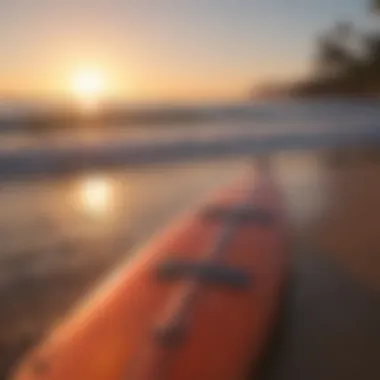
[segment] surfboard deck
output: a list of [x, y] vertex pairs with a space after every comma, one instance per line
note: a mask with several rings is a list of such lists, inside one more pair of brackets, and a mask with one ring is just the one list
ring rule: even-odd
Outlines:
[[288, 267], [287, 236], [280, 194], [272, 178], [267, 173], [257, 172], [253, 176], [233, 185], [217, 194], [194, 211], [176, 221], [119, 269], [56, 328], [21, 363], [11, 378], [18, 380], [42, 379], [47, 380], [150, 380], [157, 379], [180, 380], [194, 379], [221, 380], [244, 379], [248, 372], [252, 375], [252, 364], [258, 366], [269, 336], [274, 326]]

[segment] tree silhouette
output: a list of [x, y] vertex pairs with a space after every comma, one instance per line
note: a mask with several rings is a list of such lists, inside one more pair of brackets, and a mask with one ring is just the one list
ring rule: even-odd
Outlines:
[[372, 9], [375, 11], [380, 11], [380, 0], [372, 0]]
[[316, 69], [318, 74], [322, 77], [331, 77], [342, 73], [348, 70], [357, 63], [357, 58], [352, 45], [357, 33], [352, 23], [346, 22], [339, 22], [319, 38], [316, 59]]
[[[316, 48], [314, 56], [314, 73], [307, 79], [300, 83], [296, 83], [287, 88], [287, 91], [278, 85], [277, 89], [278, 95], [287, 94], [299, 96], [310, 95], [351, 95], [355, 96], [380, 95], [380, 31], [360, 32], [352, 22], [342, 21], [336, 23], [325, 32], [317, 39]], [[380, 0], [373, 0], [371, 6], [372, 12], [380, 12]], [[276, 92], [272, 85], [272, 94]]]
[[[315, 58], [315, 71], [313, 76], [308, 80], [294, 87], [292, 92], [298, 95], [321, 95], [325, 94], [348, 95], [376, 95], [380, 93], [380, 36], [378, 32], [360, 33], [351, 22], [338, 22], [319, 37], [317, 44]], [[380, 0], [378, 2], [379, 10], [380, 10]]]

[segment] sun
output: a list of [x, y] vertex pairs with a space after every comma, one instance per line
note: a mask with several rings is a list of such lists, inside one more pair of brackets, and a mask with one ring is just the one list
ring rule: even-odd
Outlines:
[[102, 71], [96, 68], [92, 68], [88, 67], [77, 70], [74, 74], [71, 79], [71, 90], [75, 98], [82, 104], [86, 106], [92, 106], [96, 104], [105, 96], [106, 86], [106, 82], [104, 74]]

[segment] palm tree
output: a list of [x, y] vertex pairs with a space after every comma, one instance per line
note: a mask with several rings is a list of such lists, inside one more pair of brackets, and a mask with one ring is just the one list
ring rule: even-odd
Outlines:
[[380, 0], [372, 0], [372, 9], [375, 13], [376, 12], [380, 11]]
[[318, 73], [323, 77], [328, 77], [343, 73], [353, 65], [357, 60], [353, 45], [355, 45], [357, 34], [353, 24], [346, 22], [340, 22], [320, 37], [316, 60]]

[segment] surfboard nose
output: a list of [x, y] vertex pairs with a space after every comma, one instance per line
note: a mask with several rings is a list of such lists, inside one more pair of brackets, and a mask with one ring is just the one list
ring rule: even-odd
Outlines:
[[163, 236], [135, 254], [135, 259], [122, 268], [65, 322], [51, 333], [46, 341], [21, 365], [14, 378], [18, 380], [120, 380], [126, 378], [133, 380], [204, 380], [229, 380], [238, 378], [251, 368], [252, 362], [259, 362], [274, 323], [281, 296], [281, 288], [286, 275], [288, 258], [286, 233], [283, 223], [281, 203], [274, 181], [268, 180], [270, 173], [266, 173], [223, 190], [202, 207], [176, 222], [164, 232]]

